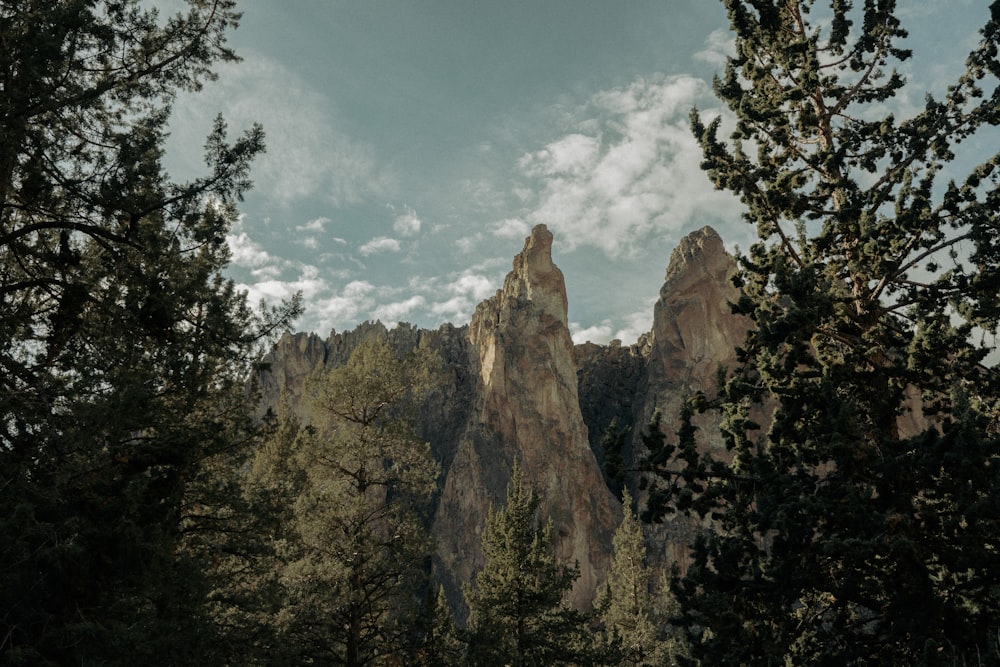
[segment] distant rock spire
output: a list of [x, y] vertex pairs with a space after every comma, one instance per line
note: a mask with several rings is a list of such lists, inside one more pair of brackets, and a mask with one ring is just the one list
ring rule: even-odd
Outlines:
[[479, 538], [490, 507], [503, 500], [514, 460], [519, 461], [526, 478], [541, 494], [541, 518], [552, 517], [557, 550], [568, 563], [579, 563], [581, 575], [573, 590], [572, 603], [580, 608], [588, 607], [606, 572], [613, 533], [620, 510], [606, 484], [591, 448], [580, 408], [572, 340], [567, 325], [566, 291], [562, 273], [551, 260], [552, 235], [544, 225], [535, 226], [496, 295], [479, 305], [470, 324], [469, 339], [480, 371], [472, 423], [463, 437], [447, 477], [434, 527], [439, 546], [438, 572], [455, 594], [458, 583], [469, 580], [482, 566]]

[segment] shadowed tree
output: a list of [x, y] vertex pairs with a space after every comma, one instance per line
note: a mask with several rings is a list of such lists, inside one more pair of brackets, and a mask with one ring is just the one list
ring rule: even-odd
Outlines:
[[[719, 139], [721, 120], [691, 114], [710, 179], [741, 198], [759, 239], [740, 260], [738, 310], [755, 322], [722, 393], [723, 429], [732, 453], [732, 464], [695, 453], [689, 407], [679, 457], [661, 460], [658, 471], [670, 479], [677, 506], [715, 519], [714, 528], [698, 539], [692, 565], [677, 587], [697, 656], [709, 664], [959, 664], [998, 658], [1000, 559], [1000, 443], [997, 438], [998, 373], [989, 354], [1000, 314], [1000, 195], [995, 144], [979, 138], [1000, 120], [999, 2], [990, 4], [980, 41], [953, 85], [905, 119], [889, 111], [905, 82], [894, 67], [911, 55], [900, 46], [905, 33], [892, 0], [814, 2], [806, 0], [725, 0], [737, 47], [714, 89], [737, 117], [729, 142]], [[767, 410], [765, 429], [751, 415]], [[974, 165], [959, 176], [957, 164]]]
[[520, 466], [516, 461], [512, 478], [507, 490], [506, 506], [489, 513], [482, 539], [485, 567], [476, 575], [474, 584], [465, 588], [466, 601], [470, 608], [469, 629], [470, 638], [469, 659], [475, 665], [520, 667], [579, 663], [585, 659], [587, 639], [586, 616], [568, 607], [565, 600], [579, 574], [577, 568], [562, 564], [553, 552], [551, 520], [543, 523], [538, 516], [539, 498], [536, 492], [525, 484]]
[[247, 440], [253, 426], [239, 417], [245, 407], [241, 388], [262, 337], [284, 326], [298, 305], [258, 317], [247, 307], [244, 296], [221, 273], [230, 258], [225, 239], [248, 181], [249, 161], [263, 150], [263, 132], [257, 126], [230, 144], [224, 122], [218, 118], [205, 146], [206, 176], [187, 183], [170, 182], [160, 163], [170, 105], [178, 91], [197, 89], [217, 62], [236, 60], [224, 40], [239, 18], [230, 0], [191, 0], [183, 13], [163, 19], [148, 4], [132, 0], [29, 0], [0, 6], [0, 328], [0, 563], [0, 655], [7, 664], [130, 664], [197, 661], [207, 631], [194, 606], [200, 598], [198, 569], [176, 553], [191, 494], [190, 483], [202, 461]]
[[344, 366], [318, 370], [307, 383], [306, 395], [312, 414], [312, 424], [262, 450], [254, 465], [254, 485], [285, 496], [285, 526], [279, 535], [281, 603], [274, 622], [288, 661], [298, 664], [307, 661], [354, 666], [388, 664], [404, 655], [412, 635], [432, 547], [426, 524], [439, 470], [428, 445], [414, 434], [415, 408], [431, 386], [436, 357], [423, 349], [397, 356], [385, 340], [361, 342]]
[[611, 664], [632, 667], [673, 664], [680, 645], [670, 624], [670, 616], [677, 613], [676, 604], [666, 587], [666, 576], [662, 583], [656, 581], [656, 574], [647, 561], [647, 548], [641, 524], [632, 507], [632, 497], [626, 488], [623, 499], [623, 519], [613, 538], [613, 555], [606, 587], [595, 606], [611, 647]]

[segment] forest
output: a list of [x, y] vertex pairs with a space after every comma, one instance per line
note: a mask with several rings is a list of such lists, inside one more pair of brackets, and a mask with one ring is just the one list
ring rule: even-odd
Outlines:
[[[640, 464], [627, 472], [613, 447], [603, 456], [609, 485], [622, 507], [604, 582], [585, 609], [567, 603], [580, 567], [555, 555], [553, 522], [515, 459], [504, 498], [481, 521], [482, 569], [463, 584], [458, 608], [432, 577], [431, 507], [442, 486], [441, 464], [414, 424], [441, 380], [442, 360], [427, 348], [404, 353], [378, 340], [360, 343], [344, 364], [310, 373], [303, 389], [311, 420], [286, 405], [260, 418], [255, 379], [266, 351], [303, 311], [303, 299], [256, 307], [225, 273], [232, 257], [226, 239], [252, 186], [249, 167], [265, 148], [264, 128], [254, 125], [233, 136], [220, 115], [205, 142], [203, 176], [179, 183], [162, 166], [172, 104], [214, 78], [216, 67], [240, 59], [226, 41], [241, 19], [236, 0], [187, 0], [184, 11], [169, 16], [138, 0], [4, 0], [0, 5], [0, 583], [0, 665], [1000, 665], [1000, 375], [995, 343], [1000, 313], [1000, 153], [990, 142], [1000, 121], [1000, 2], [994, 1], [962, 74], [937, 97], [929, 93], [912, 112], [890, 111], [904, 84], [906, 30], [894, 0], [723, 0], [736, 46], [713, 88], [736, 122], [692, 109], [689, 127], [702, 148], [701, 168], [715, 187], [736, 194], [756, 241], [737, 257], [733, 310], [753, 323], [730, 368], [719, 368], [717, 385], [684, 397], [680, 414], [659, 414], [643, 426]], [[699, 525], [687, 567], [658, 567], [649, 530], [678, 515]], [[719, 422], [724, 451], [703, 447], [705, 414]]]

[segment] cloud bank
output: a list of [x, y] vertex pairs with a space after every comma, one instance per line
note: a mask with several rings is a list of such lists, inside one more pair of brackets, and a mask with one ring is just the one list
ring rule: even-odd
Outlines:
[[716, 191], [700, 169], [701, 152], [688, 126], [689, 109], [710, 99], [710, 91], [704, 81], [688, 76], [664, 76], [650, 79], [642, 78], [625, 87], [600, 92], [576, 113], [580, 128], [551, 142], [541, 149], [523, 155], [518, 164], [523, 175], [534, 183], [535, 199], [523, 217], [529, 225], [544, 223], [559, 234], [570, 250], [578, 246], [591, 246], [614, 258], [631, 255], [653, 235], [676, 232], [702, 211], [718, 216], [737, 211], [734, 197]]
[[168, 155], [188, 155], [188, 162], [170, 166], [186, 178], [201, 173], [205, 167], [191, 158], [198, 155], [210, 128], [210, 120], [221, 110], [233, 133], [259, 122], [264, 127], [267, 152], [255, 159], [252, 171], [256, 191], [284, 204], [319, 196], [338, 207], [385, 195], [395, 179], [378, 161], [372, 147], [336, 129], [338, 113], [330, 99], [310, 88], [295, 74], [280, 64], [251, 51], [243, 50], [244, 62], [219, 66], [219, 77], [198, 93], [182, 95], [175, 104], [171, 115], [169, 145], [181, 148], [167, 151]]

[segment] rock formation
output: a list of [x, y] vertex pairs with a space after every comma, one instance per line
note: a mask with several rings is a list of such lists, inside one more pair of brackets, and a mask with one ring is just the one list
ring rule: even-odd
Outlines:
[[[726, 251], [722, 240], [712, 228], [705, 227], [684, 237], [672, 253], [658, 300], [654, 307], [652, 342], [646, 375], [647, 383], [637, 421], [639, 428], [645, 428], [655, 410], [660, 410], [663, 431], [671, 438], [674, 434], [682, 403], [700, 390], [710, 397], [716, 394], [719, 367], [732, 369], [736, 361], [735, 348], [743, 343], [750, 323], [747, 318], [733, 314], [729, 304], [739, 299], [739, 291], [730, 281], [737, 267], [734, 258]], [[686, 568], [688, 551], [696, 527], [693, 520], [675, 516], [651, 532], [667, 547], [664, 554], [669, 564]], [[715, 412], [695, 416], [700, 446], [716, 449], [724, 458], [724, 442], [718, 428], [718, 416]], [[643, 455], [637, 432], [633, 444], [633, 464]]]
[[610, 553], [610, 539], [621, 511], [606, 485], [588, 441], [588, 432], [580, 410], [572, 340], [567, 325], [567, 302], [562, 272], [551, 262], [552, 233], [542, 225], [535, 227], [497, 294], [477, 307], [469, 331], [477, 379], [472, 421], [461, 441], [448, 473], [435, 520], [439, 577], [453, 596], [461, 582], [469, 581], [481, 566], [480, 533], [489, 507], [502, 503], [514, 460], [519, 461], [527, 479], [542, 496], [541, 515], [552, 517], [559, 555], [566, 561], [577, 563], [581, 572], [573, 590], [572, 603], [580, 609], [589, 605], [605, 571]]
[[255, 384], [260, 394], [258, 417], [285, 409], [305, 424], [311, 420], [309, 405], [302, 398], [304, 385], [308, 377], [319, 368], [332, 368], [345, 364], [353, 351], [362, 341], [381, 338], [386, 339], [393, 348], [403, 351], [423, 346], [438, 352], [442, 362], [442, 381], [425, 400], [421, 410], [423, 418], [419, 424], [419, 435], [427, 440], [444, 468], [450, 465], [460, 435], [468, 419], [472, 395], [468, 341], [465, 327], [457, 328], [447, 323], [434, 332], [403, 324], [389, 330], [380, 322], [365, 322], [353, 330], [339, 333], [333, 330], [325, 341], [311, 333], [285, 333], [263, 359]]
[[[380, 323], [366, 323], [349, 332], [332, 332], [325, 341], [313, 334], [286, 334], [267, 356], [257, 384], [262, 395], [261, 414], [285, 401], [294, 414], [308, 421], [308, 409], [300, 399], [304, 380], [317, 368], [343, 364], [360, 341], [382, 336], [400, 351], [423, 345], [439, 352], [444, 368], [444, 382], [424, 407], [420, 430], [441, 462], [443, 473], [433, 524], [438, 546], [433, 572], [447, 592], [460, 619], [465, 617], [460, 585], [470, 581], [482, 565], [480, 536], [490, 509], [502, 503], [515, 459], [542, 497], [542, 516], [551, 516], [558, 552], [568, 562], [578, 562], [582, 574], [571, 594], [574, 605], [587, 608], [604, 578], [620, 509], [603, 476], [601, 442], [612, 420], [632, 433], [625, 460], [633, 469], [641, 456], [638, 437], [655, 408], [662, 412], [665, 432], [671, 434], [681, 402], [697, 390], [713, 393], [718, 365], [733, 365], [734, 347], [742, 342], [748, 322], [730, 312], [728, 303], [739, 296], [729, 279], [736, 266], [716, 233], [708, 227], [686, 236], [672, 255], [654, 315], [653, 330], [633, 345], [573, 345], [567, 326], [567, 299], [562, 273], [551, 260], [552, 236], [544, 226], [537, 226], [518, 254], [501, 290], [480, 305], [467, 328], [445, 325], [433, 332], [401, 324], [389, 331]], [[656, 550], [682, 565], [692, 525], [676, 521], [655, 530]], [[702, 422], [706, 446], [720, 447], [722, 442], [712, 424]]]

